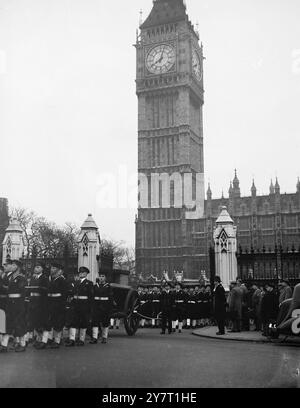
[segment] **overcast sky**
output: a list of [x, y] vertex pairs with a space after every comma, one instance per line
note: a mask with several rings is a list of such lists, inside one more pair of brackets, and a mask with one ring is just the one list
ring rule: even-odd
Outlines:
[[[99, 209], [99, 178], [104, 173], [110, 172], [117, 177], [119, 172], [124, 179], [126, 169], [130, 183], [137, 167], [137, 100], [135, 94], [135, 50], [133, 46], [141, 7], [145, 19], [152, 6], [152, 0], [0, 0], [0, 195], [8, 198], [11, 205], [27, 207], [60, 224], [71, 221], [81, 224], [90, 211], [99, 225], [101, 235], [134, 244], [134, 209]], [[271, 177], [278, 176], [282, 192], [295, 192], [297, 178], [300, 174], [300, 0], [188, 0], [187, 4], [190, 18], [193, 23], [199, 22], [199, 29], [205, 52], [205, 107], [204, 112], [205, 172], [206, 182], [210, 180], [214, 198], [220, 197], [223, 188], [227, 197], [229, 184], [237, 167], [241, 183], [242, 194], [248, 195], [254, 176], [259, 194], [268, 192]]]

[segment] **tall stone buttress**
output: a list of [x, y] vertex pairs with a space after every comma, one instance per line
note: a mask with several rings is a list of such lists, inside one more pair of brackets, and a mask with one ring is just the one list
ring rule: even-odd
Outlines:
[[[186, 277], [199, 277], [205, 263], [206, 249], [202, 252], [196, 247], [194, 233], [197, 229], [197, 220], [203, 217], [204, 201], [203, 113], [204, 96], [203, 73], [203, 50], [198, 34], [189, 20], [184, 0], [155, 0], [150, 14], [141, 26], [136, 45], [137, 64], [136, 89], [138, 100], [138, 169], [140, 176], [140, 202], [136, 224], [136, 270], [144, 275], [162, 276], [163, 271], [184, 271]], [[170, 181], [169, 190], [165, 188], [165, 179]], [[191, 184], [185, 178], [185, 174], [190, 176]]]

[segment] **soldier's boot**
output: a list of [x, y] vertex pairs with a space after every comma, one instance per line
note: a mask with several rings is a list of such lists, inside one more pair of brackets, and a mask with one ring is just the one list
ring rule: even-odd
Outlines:
[[75, 340], [73, 340], [67, 339], [65, 343], [65, 347], [74, 347], [75, 345]]
[[69, 331], [69, 339], [66, 340], [65, 345], [67, 347], [73, 347], [75, 346], [76, 332], [76, 328], [70, 328]]
[[6, 347], [1, 345], [0, 348], [0, 353], [7, 353], [8, 352], [8, 348], [6, 345]]
[[15, 352], [22, 352], [26, 351], [26, 336], [26, 335], [19, 338], [19, 342], [16, 346], [15, 348]]
[[85, 341], [87, 329], [80, 329], [79, 332], [79, 339], [77, 343], [78, 346], [83, 346], [85, 345]]
[[89, 343], [92, 344], [97, 344], [98, 342], [99, 332], [99, 328], [97, 327], [93, 327], [92, 330], [92, 337]]
[[47, 348], [47, 343], [43, 342], [40, 343], [35, 346], [36, 350], [43, 350]]
[[102, 339], [101, 343], [104, 344], [108, 343], [107, 342], [108, 335], [109, 329], [110, 328], [102, 328]]
[[14, 351], [17, 352], [25, 352], [26, 350], [26, 346], [21, 346], [23, 345], [19, 344], [15, 347]]
[[50, 346], [51, 349], [59, 349], [60, 348], [60, 344], [54, 341]]
[[49, 347], [52, 349], [58, 349], [60, 346], [62, 338], [62, 331], [53, 330], [55, 331], [53, 331], [54, 337], [54, 343]]

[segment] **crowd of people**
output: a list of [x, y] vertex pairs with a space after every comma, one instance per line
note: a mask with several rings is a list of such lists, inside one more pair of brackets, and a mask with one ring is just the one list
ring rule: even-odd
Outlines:
[[139, 287], [139, 306], [137, 310], [142, 318], [140, 327], [162, 327], [161, 333], [165, 334], [167, 328], [169, 333], [177, 331], [181, 333], [183, 329], [194, 329], [217, 324], [219, 329], [216, 335], [224, 335], [227, 327], [228, 332], [255, 331], [261, 332], [263, 336], [267, 336], [269, 327], [275, 324], [279, 313], [279, 306], [286, 300], [292, 298], [293, 292], [287, 280], [281, 280], [277, 286], [270, 283], [260, 286], [253, 284], [247, 285], [238, 279], [230, 284], [230, 291], [227, 296], [220, 278], [216, 275], [213, 290], [211, 285], [200, 285], [193, 288], [186, 287], [179, 283], [174, 284], [166, 283], [162, 286], [146, 287]]
[[[88, 279], [89, 270], [82, 266], [71, 279], [65, 279], [63, 266], [57, 263], [51, 265], [50, 274], [46, 273], [44, 265], [39, 263], [35, 266], [32, 274], [27, 276], [23, 273], [21, 261], [8, 259], [0, 271], [0, 352], [4, 353], [11, 349], [17, 352], [24, 352], [31, 341], [37, 350], [49, 348], [59, 348], [62, 344], [67, 347], [84, 346], [88, 333], [90, 344], [97, 344], [100, 337], [103, 344], [107, 343], [110, 328], [120, 328], [120, 319], [112, 319], [113, 313], [117, 305], [111, 285], [106, 280], [106, 275], [100, 272], [95, 284]], [[293, 292], [287, 280], [282, 280], [277, 287], [269, 283], [260, 287], [255, 284], [247, 285], [239, 279], [231, 283], [229, 292], [227, 296], [221, 280], [217, 275], [214, 279], [214, 287], [208, 284], [191, 288], [178, 282], [172, 283], [165, 281], [160, 285], [152, 287], [138, 287], [138, 300], [134, 312], [140, 319], [140, 327], [161, 328], [161, 334], [182, 333], [183, 329], [193, 329], [217, 325], [218, 329], [217, 335], [224, 336], [226, 327], [231, 333], [252, 330], [261, 331], [264, 336], [268, 336], [268, 328], [276, 323], [280, 304], [292, 298]]]
[[[65, 278], [63, 266], [57, 263], [51, 264], [50, 277], [45, 271], [44, 265], [37, 263], [31, 276], [27, 277], [23, 274], [21, 261], [15, 260], [7, 260], [4, 266], [0, 271], [0, 308], [2, 312], [0, 316], [0, 352], [3, 353], [12, 348], [16, 352], [24, 352], [30, 342], [34, 340], [34, 347], [39, 350], [47, 348], [58, 348], [63, 344], [68, 347], [79, 346], [85, 346], [88, 327], [90, 331], [90, 344], [97, 344], [101, 333], [102, 343], [107, 343], [109, 328], [115, 322], [111, 320], [112, 311], [115, 305], [111, 286], [106, 280], [105, 274], [100, 273], [96, 284], [87, 279], [90, 270], [82, 266], [70, 281]], [[67, 337], [64, 342], [63, 333]], [[8, 346], [12, 343], [12, 347]]]
[[184, 286], [180, 283], [173, 284], [166, 282], [161, 286], [147, 287], [138, 287], [139, 301], [139, 305], [137, 311], [141, 317], [140, 327], [146, 326], [155, 328], [159, 327], [162, 329], [161, 333], [165, 335], [167, 328], [169, 334], [176, 332], [181, 333], [183, 329], [202, 327], [212, 324], [212, 318], [213, 314], [212, 305], [212, 296], [211, 285], [201, 285], [191, 288]]

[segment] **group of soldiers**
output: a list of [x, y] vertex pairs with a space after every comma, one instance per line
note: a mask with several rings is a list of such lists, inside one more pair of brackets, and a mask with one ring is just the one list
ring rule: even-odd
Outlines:
[[150, 322], [152, 327], [156, 327], [160, 326], [162, 330], [160, 334], [165, 334], [167, 329], [169, 334], [176, 332], [177, 328], [180, 334], [184, 328], [190, 328], [203, 327], [210, 324], [212, 316], [212, 294], [210, 285], [203, 285], [192, 288], [185, 287], [179, 283], [172, 284], [165, 282], [161, 287], [157, 286], [152, 288], [142, 287], [138, 287], [139, 301], [139, 306], [137, 310], [141, 318], [141, 327], [144, 327], [147, 320]]
[[59, 348], [62, 343], [64, 330], [68, 331], [65, 345], [69, 347], [85, 345], [87, 331], [90, 327], [91, 344], [97, 344], [101, 330], [102, 344], [107, 342], [110, 323], [111, 312], [115, 304], [111, 287], [106, 281], [106, 275], [100, 272], [96, 284], [87, 279], [89, 272], [87, 268], [81, 267], [70, 282], [65, 279], [63, 266], [57, 263], [51, 263], [50, 276], [48, 276], [42, 264], [37, 264], [34, 269], [33, 274], [27, 279], [22, 270], [22, 263], [17, 260], [7, 260], [0, 272], [0, 353], [7, 352], [10, 339], [14, 344], [13, 348], [17, 352], [24, 352], [29, 341], [34, 338], [34, 348], [41, 350], [47, 347]]

